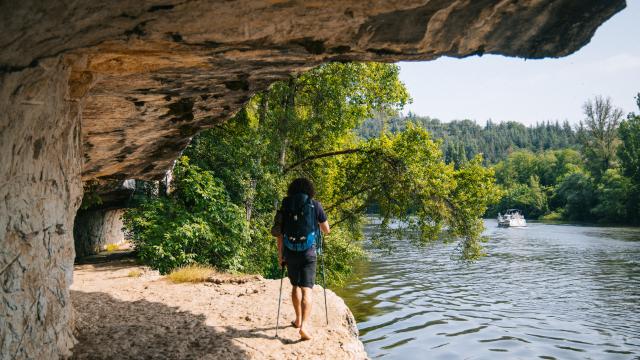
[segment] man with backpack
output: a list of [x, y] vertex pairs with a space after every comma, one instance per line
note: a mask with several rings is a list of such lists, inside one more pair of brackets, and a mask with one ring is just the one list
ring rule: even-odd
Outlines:
[[321, 231], [326, 234], [330, 233], [330, 229], [326, 214], [318, 201], [314, 200], [315, 190], [311, 180], [304, 178], [297, 178], [288, 187], [287, 196], [283, 200], [281, 209], [278, 211], [272, 233], [278, 239], [278, 259], [281, 266], [287, 265], [288, 276], [292, 286], [292, 300], [296, 317], [291, 324], [298, 329], [302, 340], [311, 340], [310, 325], [312, 302], [312, 290], [315, 283], [316, 265], [316, 250], [319, 245]]

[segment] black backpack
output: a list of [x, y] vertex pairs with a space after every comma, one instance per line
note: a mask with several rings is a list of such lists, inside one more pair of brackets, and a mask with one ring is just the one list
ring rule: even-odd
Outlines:
[[313, 246], [316, 240], [318, 229], [315, 206], [312, 200], [307, 194], [302, 193], [298, 193], [283, 199], [282, 208], [282, 230], [284, 245], [289, 249], [293, 251], [305, 251]]

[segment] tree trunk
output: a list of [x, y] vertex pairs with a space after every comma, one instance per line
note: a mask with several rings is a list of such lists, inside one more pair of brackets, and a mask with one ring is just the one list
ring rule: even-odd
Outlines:
[[286, 163], [286, 153], [289, 142], [288, 135], [288, 130], [289, 122], [293, 119], [295, 112], [295, 94], [296, 88], [295, 83], [295, 79], [291, 78], [288, 83], [288, 94], [285, 100], [285, 109], [284, 116], [280, 118], [280, 121], [278, 125], [281, 138], [281, 145], [279, 157], [279, 172], [283, 175]]

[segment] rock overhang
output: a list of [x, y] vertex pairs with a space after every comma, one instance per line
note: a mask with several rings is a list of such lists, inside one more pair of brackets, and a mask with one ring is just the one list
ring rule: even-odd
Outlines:
[[197, 131], [227, 120], [256, 92], [266, 89], [270, 84], [328, 61], [368, 61], [431, 60], [441, 56], [463, 57], [472, 55], [495, 54], [528, 58], [559, 57], [575, 52], [587, 43], [599, 25], [626, 6], [624, 0], [582, 0], [532, 1], [499, 0], [325, 1], [242, 1], [150, 1], [82, 2], [70, 4], [32, 1], [3, 5], [3, 31], [0, 35], [0, 44], [5, 49], [0, 56], [0, 68], [6, 72], [40, 65], [40, 59], [64, 55], [70, 67], [68, 97], [80, 103], [84, 159], [82, 173], [83, 180], [136, 178], [149, 179], [161, 177]]

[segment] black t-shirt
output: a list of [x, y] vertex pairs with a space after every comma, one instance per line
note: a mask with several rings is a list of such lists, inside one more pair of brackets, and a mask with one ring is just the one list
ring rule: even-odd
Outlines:
[[[287, 258], [304, 256], [307, 257], [316, 257], [316, 248], [315, 243], [313, 246], [305, 251], [293, 251], [284, 246], [284, 253], [285, 259]], [[314, 199], [312, 199], [316, 214], [316, 219], [318, 224], [322, 223], [327, 221], [327, 216], [320, 202]]]

